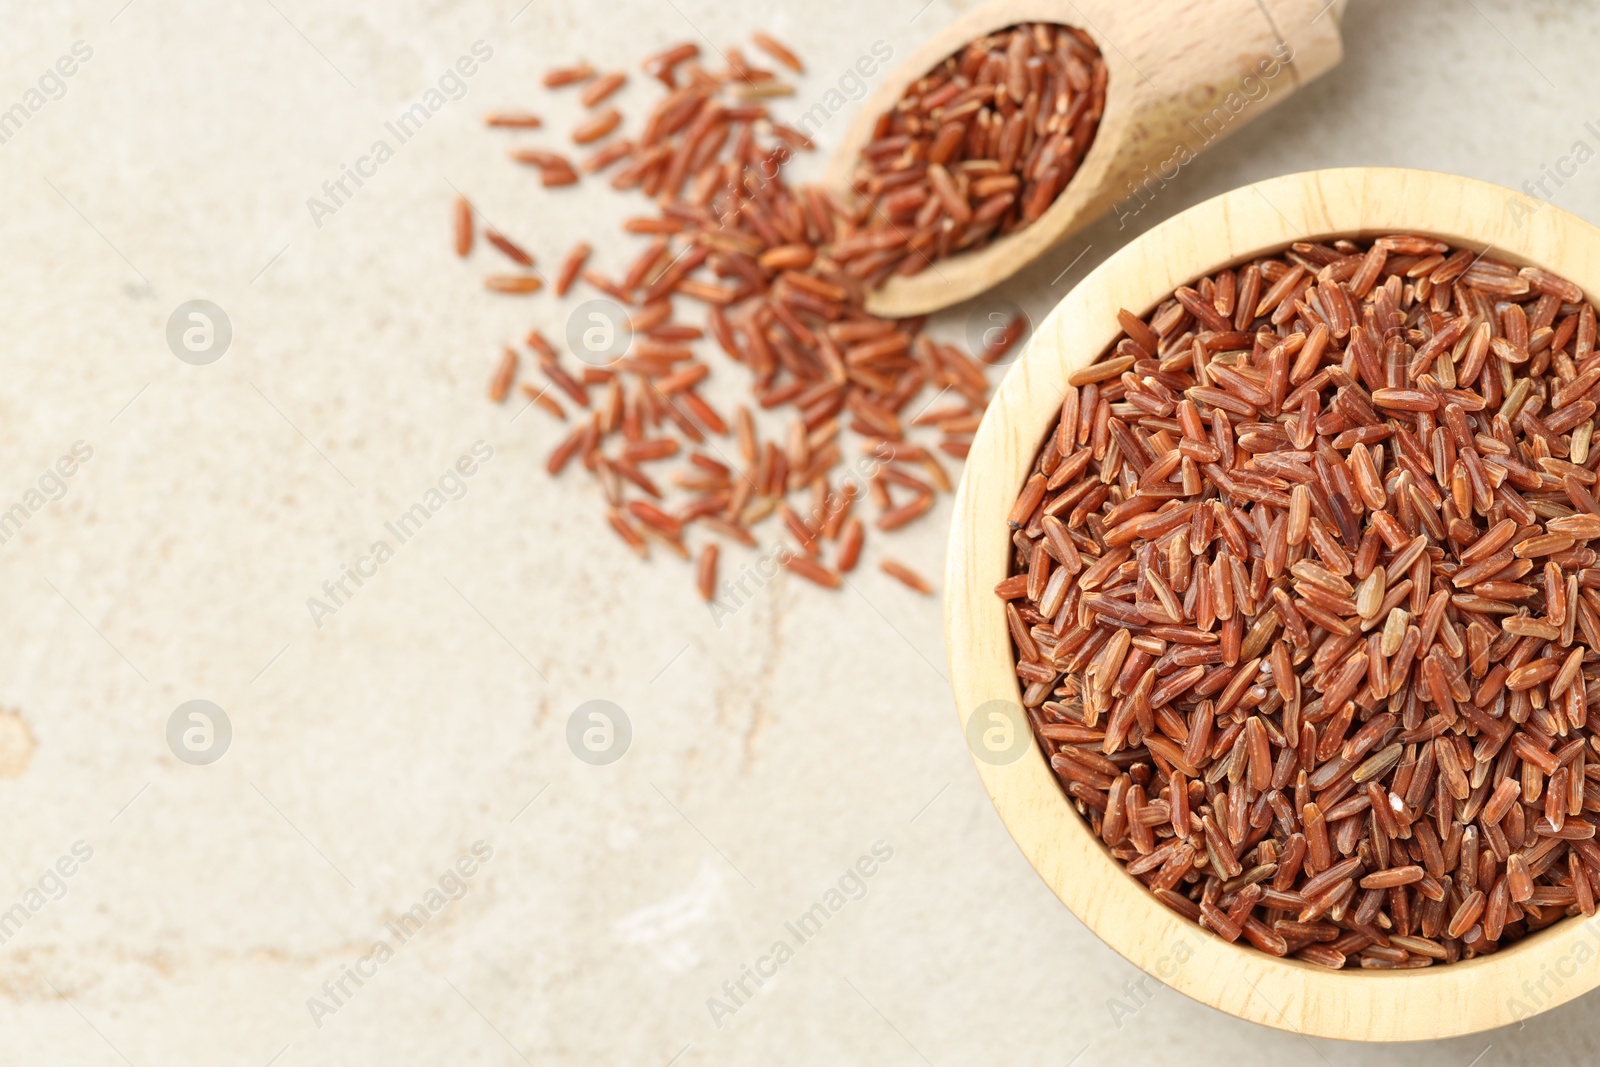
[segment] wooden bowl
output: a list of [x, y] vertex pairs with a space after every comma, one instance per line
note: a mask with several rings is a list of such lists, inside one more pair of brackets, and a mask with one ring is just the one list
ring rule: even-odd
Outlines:
[[1308, 239], [1404, 232], [1436, 237], [1520, 265], [1540, 265], [1580, 285], [1592, 301], [1600, 291], [1600, 229], [1552, 206], [1501, 187], [1457, 176], [1407, 169], [1353, 168], [1304, 172], [1245, 186], [1185, 211], [1129, 243], [1076, 286], [1038, 327], [1026, 351], [1006, 375], [977, 433], [957, 494], [946, 576], [946, 627], [954, 694], [985, 788], [1018, 846], [1051, 889], [1095, 934], [1132, 963], [1187, 996], [1242, 1019], [1308, 1035], [1351, 1040], [1402, 1041], [1448, 1037], [1503, 1026], [1562, 1004], [1600, 985], [1600, 920], [1567, 919], [1487, 957], [1410, 971], [1333, 971], [1226, 942], [1170, 910], [1120, 867], [1067, 799], [1026, 724], [1002, 605], [993, 587], [1008, 574], [1009, 534], [1005, 518], [1047, 434], [1055, 424], [1068, 374], [1096, 359], [1118, 335], [1117, 308], [1144, 315], [1175, 288], [1205, 274]]

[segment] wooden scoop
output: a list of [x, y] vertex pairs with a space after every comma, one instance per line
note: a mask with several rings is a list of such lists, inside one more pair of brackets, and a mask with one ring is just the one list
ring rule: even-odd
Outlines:
[[1076, 173], [1043, 216], [978, 249], [938, 259], [913, 276], [895, 275], [867, 298], [868, 311], [891, 318], [920, 315], [969, 299], [1011, 276], [1114, 207], [1121, 218], [1142, 211], [1196, 154], [1250, 121], [1338, 63], [1343, 56], [1339, 22], [1346, 0], [990, 0], [936, 34], [885, 77], [864, 102], [827, 169], [826, 184], [848, 196], [859, 152], [871, 139], [878, 116], [893, 108], [909, 85], [974, 39], [1023, 22], [1042, 21], [1073, 25], [1087, 32], [1101, 49], [1108, 69], [1105, 109], [1098, 131]]

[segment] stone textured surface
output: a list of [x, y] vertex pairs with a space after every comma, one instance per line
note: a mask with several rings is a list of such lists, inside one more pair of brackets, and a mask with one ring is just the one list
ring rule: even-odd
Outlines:
[[[482, 400], [497, 345], [537, 321], [559, 332], [564, 312], [553, 299], [490, 299], [448, 249], [452, 185], [550, 265], [581, 235], [613, 270], [628, 252], [615, 223], [637, 206], [602, 189], [545, 196], [477, 120], [486, 108], [533, 103], [560, 130], [574, 112], [538, 96], [535, 74], [576, 54], [616, 66], [700, 31], [721, 45], [769, 28], [810, 60], [800, 99], [818, 96], [880, 38], [902, 55], [965, 5], [949, 0], [757, 5], [697, 0], [402, 2], [330, 6], [302, 0], [103, 0], [13, 6], [0, 39], [0, 108], [10, 108], [80, 39], [93, 54], [0, 150], [1, 510], [19, 501], [78, 440], [94, 454], [0, 552], [0, 910], [20, 901], [30, 918], [0, 946], [0, 1064], [699, 1063], [1267, 1063], [1520, 1064], [1593, 1061], [1600, 1035], [1586, 999], [1512, 1030], [1417, 1047], [1359, 1048], [1251, 1027], [1152, 986], [1148, 1004], [1123, 988], [1140, 977], [1057, 904], [1014, 849], [973, 775], [946, 689], [939, 609], [866, 566], [850, 591], [833, 597], [779, 578], [718, 627], [674, 560], [642, 565], [602, 532], [591, 486], [541, 473], [558, 427]], [[1004, 293], [1037, 314], [1135, 231], [1239, 182], [1292, 170], [1355, 163], [1435, 167], [1519, 187], [1583, 143], [1600, 149], [1596, 13], [1559, 0], [1355, 1], [1344, 66], [1184, 169], [1128, 226], [1102, 222], [1025, 273]], [[334, 215], [315, 225], [305, 205], [478, 39], [493, 58]], [[494, 457], [332, 617], [315, 626], [305, 605], [480, 440]], [[494, 852], [425, 926], [317, 1026], [306, 1002], [353, 965], [480, 840]], [[568, 714], [589, 699], [614, 700], [632, 719], [632, 748], [609, 767], [580, 763], [565, 744]], [[231, 348], [209, 367], [180, 363], [164, 341], [168, 314], [195, 297], [221, 304], [234, 326]], [[209, 767], [180, 763], [165, 741], [172, 709], [199, 697], [226, 709], [232, 745]], [[893, 854], [805, 945], [785, 931], [880, 840]], [[781, 938], [797, 953], [719, 1028], [706, 1005]], [[927, 574], [940, 569], [948, 502], [892, 548]], [[1595, 172], [1545, 186], [1559, 206], [1600, 221]], [[942, 315], [937, 328], [958, 336], [983, 302]]]

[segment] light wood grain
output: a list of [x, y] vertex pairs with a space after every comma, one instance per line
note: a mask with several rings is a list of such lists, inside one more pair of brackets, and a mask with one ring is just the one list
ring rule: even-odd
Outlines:
[[[954, 304], [990, 289], [1120, 203], [1134, 211], [1182, 169], [1185, 152], [1198, 153], [1259, 116], [1338, 63], [1343, 54], [1338, 28], [1344, 0], [1194, 0], [1161, 4], [1123, 0], [992, 0], [949, 25], [899, 64], [864, 101], [828, 167], [827, 184], [849, 196], [850, 175], [879, 115], [891, 109], [911, 83], [973, 39], [1023, 21], [1055, 21], [1085, 29], [1100, 46], [1109, 70], [1105, 110], [1097, 135], [1073, 178], [1043, 217], [978, 250], [939, 260], [915, 276], [894, 276], [867, 298], [868, 310], [889, 317], [915, 316]], [[1291, 59], [1271, 78], [1261, 77], [1259, 65], [1277, 50]]]
[[[1116, 309], [1146, 313], [1175, 287], [1217, 269], [1307, 238], [1404, 232], [1435, 236], [1521, 265], [1538, 264], [1574, 281], [1593, 299], [1600, 293], [1600, 229], [1517, 192], [1465, 178], [1413, 170], [1354, 168], [1296, 174], [1246, 186], [1185, 211], [1129, 244], [1087, 277], [1055, 307], [1003, 381], [976, 436], [959, 488], [947, 564], [946, 626], [952, 679], [963, 731], [974, 709], [991, 700], [1021, 701], [1001, 604], [992, 589], [1006, 574], [1010, 536], [1004, 517], [1055, 420], [1068, 373], [1095, 359], [1117, 336]], [[1059, 898], [1104, 941], [1128, 960], [1196, 1000], [1254, 1022], [1311, 1035], [1346, 1039], [1394, 1041], [1439, 1038], [1497, 1027], [1561, 1004], [1600, 985], [1600, 920], [1563, 922], [1484, 959], [1408, 972], [1334, 972], [1224, 942], [1167, 909], [1117, 865], [1063, 795], [1038, 746], [1004, 766], [976, 761], [988, 793], [1023, 853]], [[1071, 985], [1070, 967], [1062, 965], [1062, 982]]]

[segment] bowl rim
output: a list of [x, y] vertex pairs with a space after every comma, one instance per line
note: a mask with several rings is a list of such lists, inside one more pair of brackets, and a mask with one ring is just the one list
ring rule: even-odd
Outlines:
[[1122, 306], [1144, 315], [1174, 289], [1206, 273], [1306, 239], [1402, 232], [1436, 237], [1480, 249], [1502, 261], [1544, 267], [1578, 284], [1592, 302], [1600, 289], [1600, 229], [1541, 200], [1479, 180], [1415, 169], [1358, 167], [1308, 171], [1247, 184], [1181, 212], [1129, 242], [1074, 287], [1037, 327], [1024, 352], [1004, 377], [977, 432], [957, 490], [946, 567], [945, 623], [952, 685], [963, 730], [970, 739], [980, 708], [1004, 709], [1021, 737], [996, 754], [968, 745], [995, 809], [1027, 859], [1059, 899], [1102, 940], [1131, 963], [1193, 999], [1243, 1019], [1310, 1036], [1370, 1041], [1410, 1041], [1456, 1036], [1510, 1024], [1557, 1006], [1600, 986], [1600, 917], [1564, 920], [1488, 957], [1411, 971], [1337, 972], [1226, 942], [1164, 906], [1118, 865], [1064, 796], [1023, 715], [1004, 613], [993, 587], [1007, 575], [1009, 536], [1003, 520], [1055, 418], [1068, 373], [1098, 357], [1120, 330], [1115, 313]]

